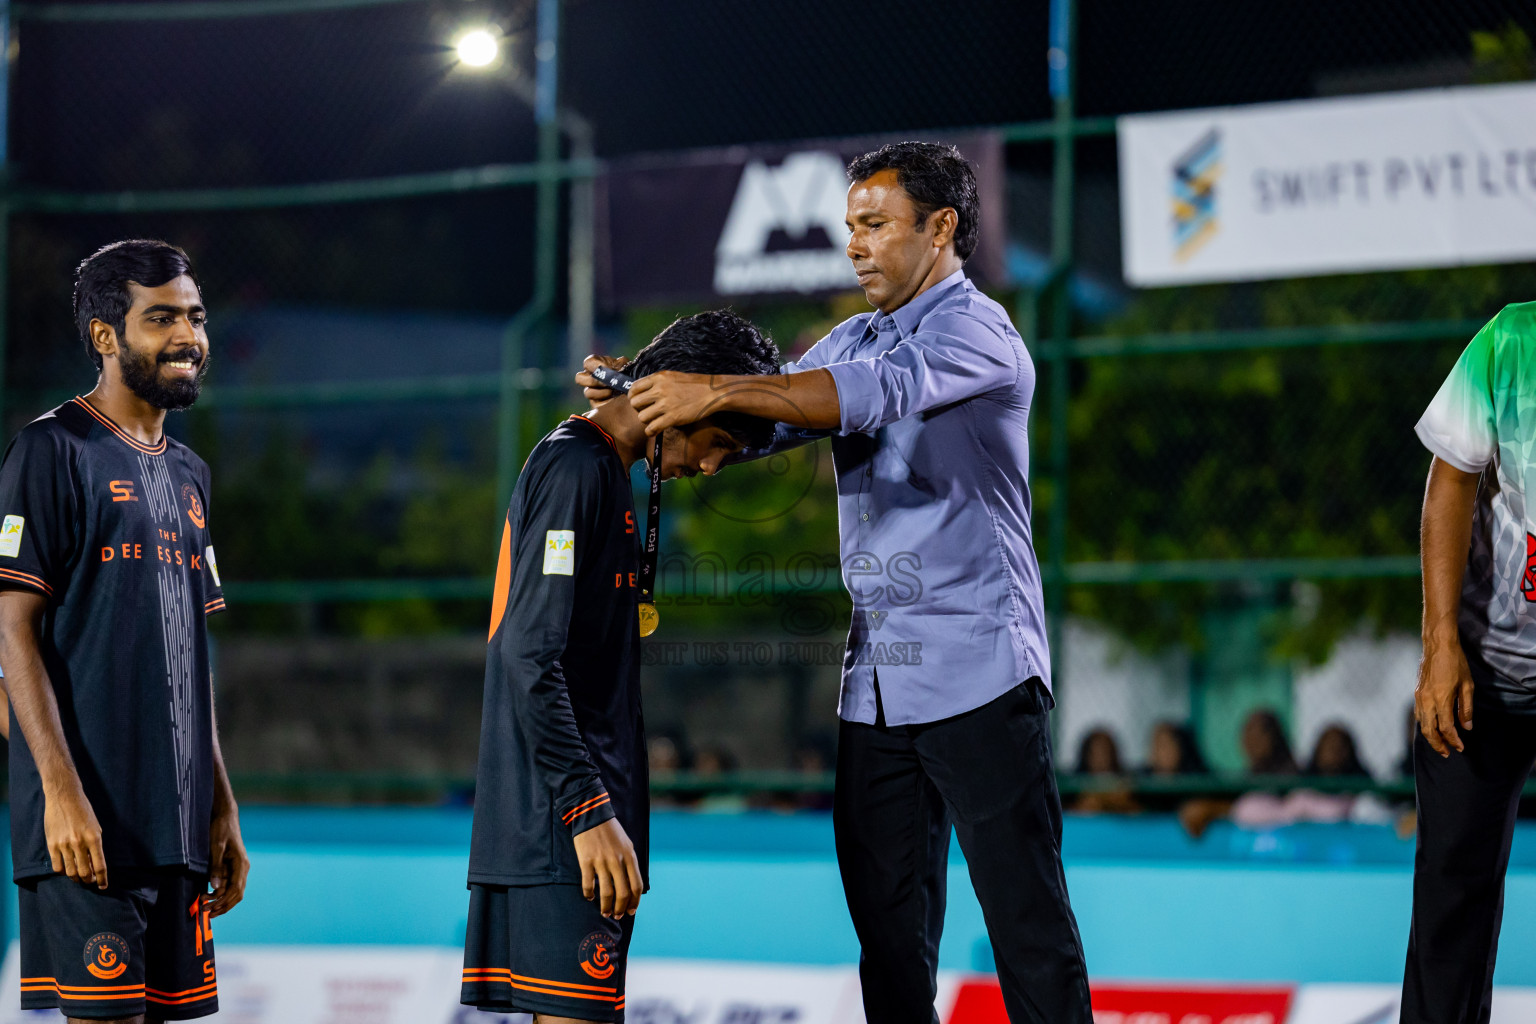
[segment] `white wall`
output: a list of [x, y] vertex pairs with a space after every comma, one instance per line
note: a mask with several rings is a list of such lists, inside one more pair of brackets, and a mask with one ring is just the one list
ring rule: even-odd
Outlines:
[[1104, 628], [1092, 623], [1069, 619], [1064, 636], [1064, 664], [1056, 703], [1056, 761], [1062, 769], [1075, 769], [1078, 747], [1084, 734], [1098, 727], [1108, 728], [1117, 739], [1123, 765], [1131, 770], [1145, 764], [1151, 729], [1161, 718], [1183, 723], [1190, 715], [1187, 660], [1179, 653], [1153, 658], [1132, 649]]
[[1410, 634], [1393, 634], [1379, 638], [1367, 634], [1351, 637], [1338, 644], [1329, 660], [1321, 666], [1297, 670], [1294, 680], [1293, 739], [1298, 759], [1306, 762], [1321, 731], [1335, 720], [1347, 725], [1355, 735], [1361, 759], [1376, 778], [1394, 778], [1405, 750], [1407, 709], [1411, 703], [1421, 651], [1420, 639]]

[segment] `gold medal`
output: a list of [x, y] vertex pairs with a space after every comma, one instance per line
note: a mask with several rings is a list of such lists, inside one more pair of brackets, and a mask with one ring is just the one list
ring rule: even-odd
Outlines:
[[642, 637], [647, 637], [653, 634], [659, 626], [659, 614], [655, 604], [647, 600], [638, 604], [639, 632]]

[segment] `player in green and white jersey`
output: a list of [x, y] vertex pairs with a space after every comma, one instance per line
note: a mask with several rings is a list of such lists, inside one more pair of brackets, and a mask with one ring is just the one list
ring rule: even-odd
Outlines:
[[1422, 516], [1423, 656], [1416, 694], [1419, 729], [1413, 756], [1419, 812], [1413, 907], [1401, 1018], [1402, 1024], [1485, 1024], [1490, 1018], [1493, 969], [1503, 909], [1504, 884], [1517, 802], [1536, 757], [1536, 512], [1528, 505], [1536, 490], [1536, 302], [1507, 306], [1472, 339], [1415, 429], [1433, 455]]

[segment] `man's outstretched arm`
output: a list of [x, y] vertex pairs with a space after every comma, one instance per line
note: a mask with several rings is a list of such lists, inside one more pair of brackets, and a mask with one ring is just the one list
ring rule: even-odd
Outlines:
[[689, 374], [667, 371], [640, 378], [628, 395], [648, 434], [653, 436], [670, 427], [685, 426], [721, 412], [736, 412], [812, 430], [832, 430], [842, 426], [842, 415], [836, 383], [831, 372], [822, 368], [770, 376], [735, 376]]
[[108, 888], [108, 871], [102, 844], [102, 829], [85, 793], [66, 741], [55, 694], [42, 659], [39, 640], [47, 599], [42, 593], [20, 590], [0, 590], [0, 664], [3, 668], [7, 693], [17, 722], [41, 778], [45, 801], [44, 816], [45, 838], [53, 870], [81, 882], [94, 881], [100, 889]]
[[1473, 725], [1473, 683], [1458, 632], [1459, 599], [1470, 546], [1473, 510], [1480, 474], [1460, 470], [1437, 456], [1431, 463], [1421, 521], [1421, 556], [1424, 603], [1422, 629], [1423, 653], [1415, 695], [1415, 708], [1419, 727], [1431, 747], [1444, 758], [1465, 748], [1456, 726], [1469, 731]]

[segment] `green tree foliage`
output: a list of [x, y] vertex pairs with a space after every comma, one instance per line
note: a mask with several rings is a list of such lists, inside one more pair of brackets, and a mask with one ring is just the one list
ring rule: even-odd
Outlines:
[[[1419, 505], [1429, 459], [1412, 429], [1467, 339], [1092, 358], [1075, 365], [1069, 423], [1069, 561], [1173, 561], [1189, 559], [1341, 558], [1416, 554]], [[1289, 280], [1256, 285], [1185, 288], [1144, 293], [1108, 333], [1129, 335], [1248, 326], [1275, 328], [1377, 322], [1486, 320], [1507, 303], [1536, 297], [1536, 265], [1519, 265]], [[1413, 628], [1420, 604], [1416, 580], [1392, 578], [1320, 582], [1300, 586], [1151, 584], [1134, 587], [1076, 587], [1071, 594], [1071, 611], [1105, 622], [1141, 647], [1204, 646], [1211, 611], [1254, 600], [1274, 609], [1270, 632], [1273, 654], [1323, 659], [1337, 638], [1366, 624], [1379, 628]], [[1041, 485], [1042, 508], [1049, 508], [1053, 493], [1048, 479]]]

